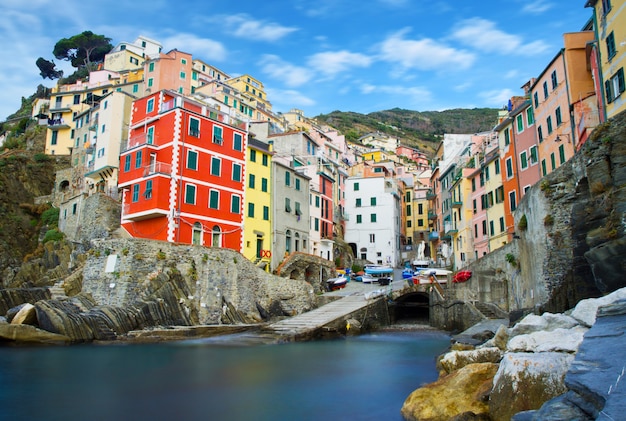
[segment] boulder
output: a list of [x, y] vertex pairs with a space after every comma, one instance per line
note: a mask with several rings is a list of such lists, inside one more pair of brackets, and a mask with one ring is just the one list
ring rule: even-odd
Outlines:
[[472, 350], [456, 351], [452, 351], [445, 354], [438, 362], [440, 372], [442, 371], [448, 374], [470, 364], [490, 362], [491, 363], [497, 363], [501, 360], [503, 353], [499, 348], [495, 347], [489, 348], [480, 348]]
[[21, 324], [36, 325], [37, 323], [37, 317], [36, 313], [35, 306], [29, 303], [25, 303], [16, 314], [11, 321], [11, 324], [15, 324], [17, 325]]
[[599, 307], [608, 305], [620, 300], [626, 299], [626, 288], [622, 288], [604, 297], [581, 300], [575, 307], [571, 314], [571, 316], [585, 326], [590, 327], [594, 325], [596, 318], [596, 314]]
[[22, 324], [0, 324], [0, 340], [12, 341], [17, 343], [44, 344], [54, 344], [61, 345], [70, 343], [71, 339], [67, 336], [53, 333], [40, 329], [30, 325]]
[[582, 326], [577, 326], [570, 329], [557, 328], [551, 331], [539, 331], [516, 336], [510, 339], [507, 345], [507, 352], [562, 352], [575, 353], [582, 342], [585, 334], [589, 329]]
[[525, 317], [510, 329], [510, 337], [540, 331], [551, 331], [559, 328], [568, 329], [578, 325], [579, 323], [575, 318], [562, 314], [555, 314], [547, 312], [539, 316], [534, 314], [530, 314]]
[[493, 389], [490, 396], [489, 405], [489, 411], [494, 421], [510, 420], [512, 416], [518, 412], [540, 408], [542, 404], [566, 391], [563, 379], [575, 356], [569, 354], [553, 352], [543, 352], [541, 353], [506, 353], [500, 363], [499, 369], [493, 380]]
[[487, 416], [489, 407], [487, 403], [489, 391], [491, 390], [493, 377], [498, 369], [498, 364], [490, 363], [481, 363], [477, 364], [470, 364], [444, 377], [411, 393], [405, 401], [401, 411], [402, 416], [407, 420], [436, 421], [447, 421], [454, 417], [462, 415], [467, 417], [469, 413], [479, 416]]

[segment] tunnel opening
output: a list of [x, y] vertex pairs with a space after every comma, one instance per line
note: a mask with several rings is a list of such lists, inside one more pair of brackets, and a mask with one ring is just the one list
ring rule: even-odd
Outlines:
[[429, 324], [430, 320], [429, 315], [429, 295], [426, 293], [411, 293], [397, 299], [392, 306], [390, 306], [390, 321], [395, 324], [399, 323], [404, 324]]

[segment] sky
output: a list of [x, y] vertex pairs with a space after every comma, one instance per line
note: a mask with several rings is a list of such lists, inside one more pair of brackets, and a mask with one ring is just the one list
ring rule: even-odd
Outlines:
[[111, 38], [111, 43], [132, 42], [141, 35], [160, 42], [165, 52], [175, 48], [187, 52], [233, 76], [248, 74], [261, 81], [275, 112], [285, 112], [298, 107], [308, 118], [338, 110], [366, 113], [396, 108], [420, 111], [438, 111], [456, 108], [504, 107], [511, 96], [524, 94], [520, 87], [533, 77], [537, 77], [563, 46], [563, 33], [579, 31], [591, 17], [592, 9], [584, 7], [585, 0], [377, 0], [257, 1], [135, 0], [131, 2], [60, 0], [1, 0], [0, 5], [0, 45], [4, 54], [0, 64], [0, 121], [19, 109], [21, 98], [33, 95], [39, 84], [52, 87], [57, 81], [43, 80], [35, 63], [38, 57], [53, 60], [68, 76], [74, 69], [66, 62], [55, 59], [52, 52], [56, 42], [87, 30]]

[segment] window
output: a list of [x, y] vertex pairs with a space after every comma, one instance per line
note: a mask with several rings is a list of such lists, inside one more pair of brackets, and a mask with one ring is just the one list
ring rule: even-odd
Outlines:
[[193, 137], [200, 137], [200, 130], [199, 128], [200, 124], [200, 120], [196, 118], [192, 117], [190, 117], [189, 122], [189, 135]]
[[134, 186], [133, 184], [132, 197], [132, 202], [137, 202], [139, 199], [139, 188], [140, 188], [139, 184], [135, 184]]
[[149, 72], [153, 72], [154, 70], [155, 64], [154, 62], [150, 62], [149, 64], [149, 68], [148, 70]]
[[496, 175], [499, 175], [500, 173], [500, 160], [498, 159], [497, 158], [494, 162], [494, 170]]
[[[407, 228], [411, 228], [412, 226], [412, 222], [411, 220], [407, 220]], [[411, 237], [408, 237], [407, 240], [410, 241], [411, 241]]]
[[149, 78], [148, 81], [148, 88], [151, 88], [152, 87], [154, 82], [153, 78]]
[[532, 165], [537, 164], [538, 160], [538, 150], [536, 145], [532, 145], [530, 149], [530, 164]]
[[360, 207], [362, 206], [361, 202], [361, 198], [357, 198], [356, 201], [355, 207]]
[[504, 134], [505, 146], [510, 144], [510, 133], [508, 129], [508, 128], [504, 130]]
[[605, 81], [605, 92], [608, 104], [612, 102], [616, 99], [624, 92], [625, 88], [624, 71], [622, 66], [610, 79]]
[[560, 145], [559, 148], [559, 160], [561, 166], [566, 160], [565, 156], [564, 145]]
[[547, 82], [544, 82], [543, 85], [544, 100], [548, 98], [548, 87]]
[[186, 73], [182, 71], [180, 73], [180, 79], [184, 79], [182, 80], [186, 79]]
[[248, 186], [250, 189], [254, 189], [255, 187], [255, 175], [253, 174], [249, 174], [248, 180], [249, 178]]
[[232, 180], [237, 182], [241, 182], [241, 175], [242, 169], [240, 164], [233, 163], [232, 170]]
[[246, 215], [250, 218], [254, 218], [254, 203], [248, 203], [248, 215]]
[[556, 89], [558, 85], [557, 76], [556, 70], [554, 70], [551, 74], [552, 90]]
[[210, 190], [209, 195], [209, 208], [214, 209], [219, 209], [219, 191], [215, 190]]
[[231, 199], [231, 212], [237, 214], [241, 213], [241, 200], [240, 196], [232, 194]]
[[556, 165], [555, 154], [553, 153], [552, 152], [550, 157], [551, 161], [551, 169], [553, 172], [556, 168]]
[[500, 232], [504, 232], [505, 230], [505, 222], [504, 217], [501, 217], [499, 218]]
[[533, 95], [534, 103], [535, 108], [537, 108], [539, 104], [538, 95], [538, 94], [536, 91]]
[[537, 128], [538, 138], [540, 143], [543, 142], [543, 134], [541, 125], [540, 124]]
[[186, 65], [187, 64], [187, 60], [185, 58], [181, 58], [181, 63], [182, 65]]
[[503, 186], [499, 186], [495, 191], [495, 197], [496, 203], [500, 203], [504, 202], [504, 188]]
[[267, 192], [268, 190], [268, 180], [266, 178], [262, 178], [262, 183], [261, 188], [262, 192]]
[[369, 234], [369, 242], [371, 243], [375, 243], [375, 234]]
[[57, 131], [53, 131], [51, 137], [51, 145], [56, 145], [58, 140], [58, 133]]
[[510, 192], [509, 193], [510, 211], [514, 211], [516, 208], [516, 192], [514, 191], [512, 191]]
[[371, 197], [370, 200], [370, 205], [372, 206], [376, 206], [376, 197]]
[[555, 111], [556, 122], [557, 128], [560, 124], [561, 126], [562, 120], [561, 111], [560, 107], [557, 107]]
[[547, 119], [547, 126], [548, 134], [551, 134], [553, 130], [551, 116], [548, 116]]
[[[298, 217], [302, 215], [301, 207], [299, 202], [295, 202], [295, 213]], [[298, 219], [299, 221], [299, 218]]]
[[125, 173], [126, 172], [130, 171], [131, 163], [131, 155], [129, 154], [125, 156], [124, 169]]
[[412, 212], [411, 205], [406, 205], [406, 216], [412, 216]]
[[142, 151], [138, 151], [136, 154], [135, 161], [135, 168], [141, 168], [142, 164]]
[[290, 213], [291, 213], [292, 208], [291, 210], [290, 200], [289, 198], [285, 198], [285, 212]]
[[520, 161], [521, 169], [524, 170], [528, 168], [527, 152], [526, 151], [522, 151], [520, 155]]
[[262, 156], [262, 165], [264, 166], [268, 166], [268, 155], [264, 154]]
[[541, 162], [542, 173], [542, 177], [543, 176], [547, 175], [547, 171], [546, 162], [544, 158]]
[[296, 178], [295, 181], [295, 188], [298, 192], [299, 191], [301, 190], [300, 183], [300, 179]]
[[196, 186], [191, 184], [187, 184], [185, 190], [185, 196], [184, 201], [186, 204], [190, 204], [195, 205], [196, 193]]
[[362, 215], [358, 214], [357, 216], [356, 214], [356, 223], [358, 224], [362, 223]]
[[213, 143], [221, 145], [223, 143], [223, 139], [222, 134], [223, 136], [223, 131], [222, 127], [215, 125], [213, 128]]
[[476, 223], [474, 226], [474, 238], [478, 238], [478, 226]]
[[242, 149], [242, 135], [239, 133], [234, 133], [233, 136], [233, 149], [237, 151], [241, 151]]
[[146, 183], [146, 187], [144, 193], [144, 198], [147, 199], [151, 199], [152, 197], [152, 188], [153, 184], [152, 180], [147, 180]]
[[370, 215], [370, 222], [375, 223], [377, 221], [377, 217], [375, 213], [371, 214]]
[[216, 157], [212, 157], [211, 160], [211, 175], [216, 176], [220, 176], [221, 172], [221, 161], [220, 159]]
[[473, 199], [473, 213], [477, 213], [477, 200], [475, 199]]
[[602, 0], [603, 11], [603, 15], [605, 15], [609, 13], [611, 9], [611, 1], [609, 0]]
[[73, 104], [76, 105], [80, 104], [80, 94], [75, 94], [73, 98]]
[[357, 182], [358, 183], [354, 183], [353, 190], [355, 191], [359, 191], [359, 183]]
[[192, 150], [188, 150], [187, 153], [186, 168], [189, 169], [193, 170], [197, 170], [198, 153], [197, 152]]
[[320, 198], [321, 197], [317, 196], [315, 198], [315, 205], [318, 209], [320, 206]]
[[519, 133], [523, 132], [524, 128], [523, 119], [523, 117], [520, 113], [516, 118], [517, 129], [517, 133]]
[[285, 171], [285, 184], [286, 186], [290, 186], [291, 184], [291, 179], [290, 181], [291, 175], [289, 171]]
[[532, 107], [528, 107], [526, 111], [527, 121], [527, 125], [530, 126], [534, 124], [534, 114], [533, 109]]
[[269, 219], [269, 207], [267, 206], [263, 206], [263, 220], [268, 221]]
[[134, 93], [138, 93], [139, 89], [139, 85], [138, 84], [134, 84], [132, 87], [132, 92]]
[[154, 111], [154, 98], [152, 98], [147, 101], [146, 112], [146, 113], [150, 113]]
[[489, 166], [487, 166], [487, 168], [486, 166], [484, 170], [485, 172], [485, 180], [488, 181], [490, 179], [490, 175]]
[[250, 161], [252, 162], [256, 162], [256, 150], [250, 150]]
[[612, 31], [606, 38], [606, 43], [608, 59], [611, 60], [616, 53], [616, 48], [615, 43], [614, 34]]
[[507, 179], [509, 179], [513, 177], [512, 158], [510, 157], [506, 159], [506, 173]]
[[489, 221], [490, 233], [490, 234], [492, 237], [495, 233], [494, 225], [494, 221], [492, 220], [493, 221]]
[[488, 221], [484, 220], [482, 222], [482, 234], [484, 237], [487, 233], [487, 222]]
[[476, 191], [476, 177], [473, 177], [471, 180], [471, 184], [472, 192]]
[[423, 205], [424, 204], [420, 203], [418, 205], [418, 215], [423, 215]]
[[146, 134], [146, 140], [147, 144], [153, 144], [154, 140], [154, 130], [155, 130], [154, 126], [152, 126], [148, 128]]

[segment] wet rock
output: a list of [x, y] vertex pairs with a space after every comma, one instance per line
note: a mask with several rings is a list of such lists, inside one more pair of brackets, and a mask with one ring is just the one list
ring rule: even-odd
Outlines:
[[499, 366], [493, 363], [481, 363], [468, 365], [444, 377], [411, 393], [405, 401], [401, 411], [402, 416], [407, 420], [447, 421], [454, 417], [471, 412], [477, 416], [483, 416], [487, 414], [489, 408], [487, 402], [490, 389], [491, 390], [493, 378]]
[[602, 297], [594, 299], [586, 299], [579, 302], [571, 313], [571, 316], [587, 327], [593, 326], [596, 320], [596, 315], [599, 307], [605, 306], [626, 298], [626, 288], [622, 288]]
[[489, 348], [480, 348], [472, 350], [456, 351], [452, 351], [445, 354], [438, 362], [438, 368], [442, 371], [448, 374], [465, 366], [470, 364], [491, 362], [489, 363], [497, 363], [502, 359], [503, 351], [496, 347], [491, 347]]
[[0, 341], [3, 340], [19, 343], [44, 344], [54, 344], [58, 345], [67, 344], [71, 342], [70, 338], [66, 336], [49, 332], [45, 330], [39, 329], [33, 326], [24, 324], [19, 325], [13, 324], [0, 324]]
[[547, 312], [539, 316], [534, 314], [530, 314], [525, 317], [510, 329], [510, 338], [518, 335], [541, 331], [551, 331], [560, 328], [569, 329], [580, 324], [575, 318], [562, 314], [555, 314]]
[[540, 331], [516, 336], [510, 339], [507, 345], [507, 352], [560, 352], [575, 353], [582, 342], [584, 335], [589, 329], [582, 326], [577, 326], [570, 329], [559, 328], [549, 331]]

